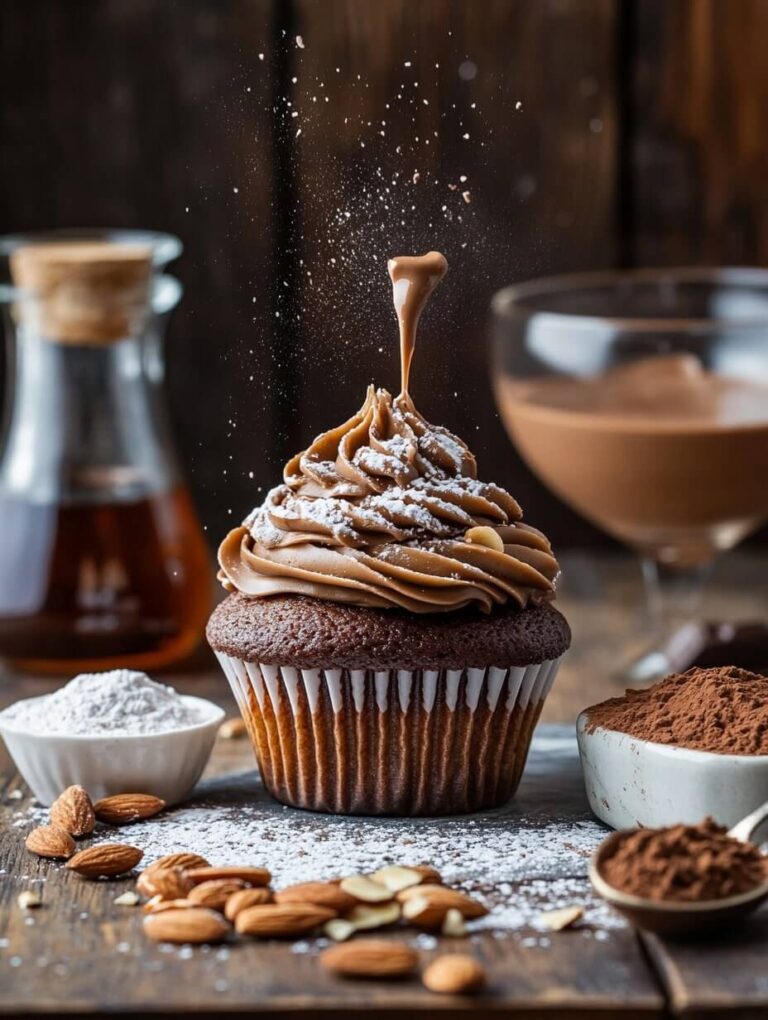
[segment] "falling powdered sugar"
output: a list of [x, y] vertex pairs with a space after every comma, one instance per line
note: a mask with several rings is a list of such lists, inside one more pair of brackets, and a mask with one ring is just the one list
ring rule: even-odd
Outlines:
[[97, 735], [135, 735], [164, 733], [203, 722], [200, 711], [190, 704], [171, 687], [157, 683], [143, 673], [126, 669], [119, 669], [108, 672], [78, 675], [63, 687], [49, 695], [20, 701], [0, 713], [1, 721], [41, 734], [55, 734], [76, 736]]

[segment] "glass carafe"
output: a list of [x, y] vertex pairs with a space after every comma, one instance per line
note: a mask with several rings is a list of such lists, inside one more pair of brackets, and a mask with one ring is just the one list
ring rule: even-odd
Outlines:
[[58, 672], [126, 667], [152, 669], [186, 656], [198, 644], [211, 603], [212, 573], [208, 549], [173, 449], [165, 406], [163, 338], [167, 317], [181, 296], [180, 283], [160, 270], [182, 250], [179, 240], [167, 235], [129, 231], [28, 235], [0, 238], [5, 280], [1, 287], [7, 334], [5, 419], [0, 452], [0, 655], [26, 668]]

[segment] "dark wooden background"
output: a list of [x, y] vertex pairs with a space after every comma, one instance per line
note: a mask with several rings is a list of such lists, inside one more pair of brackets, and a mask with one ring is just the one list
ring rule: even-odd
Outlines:
[[[475, 447], [484, 474], [505, 483], [560, 546], [607, 542], [544, 491], [517, 460], [498, 421], [488, 385], [485, 340], [488, 300], [495, 289], [518, 278], [589, 267], [682, 262], [762, 263], [768, 253], [768, 87], [767, 0], [267, 0], [1, 0], [0, 13], [0, 231], [88, 225], [161, 228], [181, 235], [187, 250], [174, 269], [187, 291], [170, 333], [170, 397], [181, 449], [212, 543], [260, 499], [288, 455], [359, 406], [366, 382], [397, 385], [396, 342], [384, 263], [388, 254], [437, 246], [448, 253], [452, 276], [425, 325], [414, 374], [414, 391], [423, 413], [454, 428]], [[466, 173], [474, 200], [468, 207], [446, 186]]]

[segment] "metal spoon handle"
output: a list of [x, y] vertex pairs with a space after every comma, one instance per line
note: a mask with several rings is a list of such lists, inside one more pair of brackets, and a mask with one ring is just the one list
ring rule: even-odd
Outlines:
[[729, 830], [728, 835], [742, 842], [749, 842], [753, 834], [758, 828], [768, 817], [768, 802], [766, 802], [748, 815]]

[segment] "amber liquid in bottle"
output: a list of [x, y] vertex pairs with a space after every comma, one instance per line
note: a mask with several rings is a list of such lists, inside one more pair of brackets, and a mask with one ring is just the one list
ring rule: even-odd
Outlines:
[[0, 519], [4, 524], [0, 542], [0, 654], [29, 669], [67, 672], [127, 667], [150, 670], [185, 656], [199, 643], [212, 598], [211, 558], [186, 489], [179, 487], [169, 492], [152, 494], [131, 502], [37, 504], [0, 496]]

